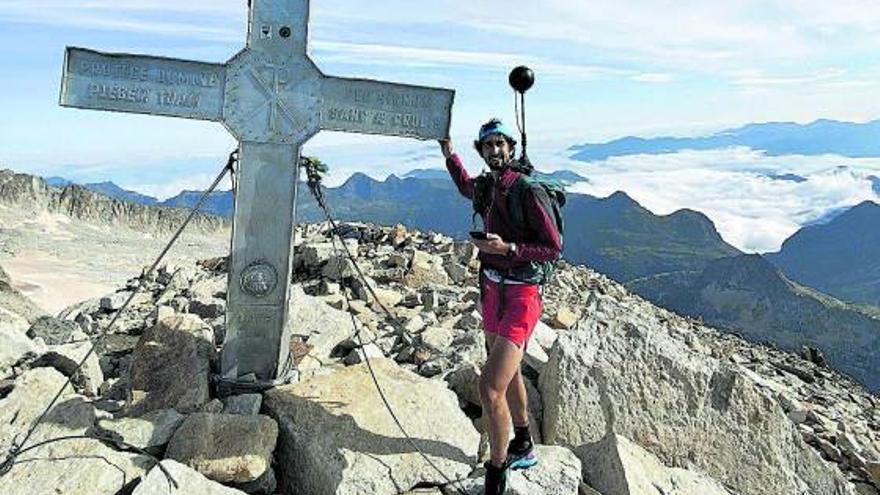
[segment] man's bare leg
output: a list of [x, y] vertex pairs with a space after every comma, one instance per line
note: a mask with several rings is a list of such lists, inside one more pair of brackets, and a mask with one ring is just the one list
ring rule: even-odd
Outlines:
[[488, 420], [488, 430], [490, 445], [490, 461], [496, 466], [503, 466], [506, 461], [511, 419], [510, 409], [507, 402], [507, 390], [519, 368], [523, 353], [521, 349], [505, 338], [496, 338], [492, 344], [486, 364], [483, 369], [480, 381], [480, 393], [484, 411]]
[[512, 419], [513, 425], [519, 427], [528, 426], [529, 422], [528, 413], [528, 404], [527, 393], [520, 367], [518, 366], [515, 374], [509, 385], [506, 393], [506, 397]]
[[[517, 366], [517, 371], [507, 389], [506, 398], [514, 426], [527, 426], [529, 422], [528, 413], [528, 399], [523, 377], [521, 371], [521, 366]], [[490, 351], [496, 339], [496, 335], [485, 333], [487, 345], [487, 351]]]

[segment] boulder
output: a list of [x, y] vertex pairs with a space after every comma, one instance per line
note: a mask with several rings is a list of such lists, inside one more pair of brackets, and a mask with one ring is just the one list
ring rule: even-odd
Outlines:
[[331, 280], [338, 280], [347, 278], [357, 275], [356, 268], [349, 258], [346, 255], [343, 254], [333, 257], [327, 261], [322, 270], [322, 276]]
[[443, 266], [443, 261], [441, 257], [432, 255], [423, 251], [415, 250], [409, 269], [404, 277], [404, 283], [407, 287], [418, 290], [433, 284], [445, 285], [449, 283], [449, 276]]
[[667, 465], [690, 465], [744, 495], [788, 494], [806, 491], [818, 495], [847, 493], [847, 482], [836, 467], [826, 464], [815, 451], [802, 440], [801, 435], [770, 393], [757, 386], [739, 366], [691, 350], [683, 340], [675, 339], [650, 316], [630, 310], [627, 315], [609, 322], [587, 319], [580, 322], [580, 331], [561, 333], [540, 376], [539, 387], [544, 403], [543, 431], [547, 442], [574, 447], [599, 441], [610, 431], [623, 435], [643, 446]]
[[58, 345], [67, 343], [71, 341], [73, 334], [79, 330], [79, 326], [75, 323], [71, 321], [62, 320], [49, 316], [41, 316], [27, 329], [27, 336], [33, 339], [41, 337], [46, 345]]
[[[536, 452], [539, 462], [534, 466], [526, 470], [508, 471], [508, 480], [507, 495], [572, 495], [577, 494], [581, 480], [581, 462], [572, 451], [559, 446], [536, 445]], [[456, 488], [460, 487], [470, 495], [484, 495], [484, 471], [480, 469], [478, 477], [470, 478], [459, 483], [443, 486], [443, 495], [460, 495]], [[611, 495], [623, 494], [627, 492], [602, 492]], [[651, 492], [650, 495], [654, 495], [660, 492]]]
[[331, 353], [338, 344], [354, 333], [354, 329], [351, 317], [349, 313], [331, 307], [325, 304], [318, 298], [305, 294], [300, 286], [293, 286], [291, 292], [290, 302], [288, 309], [290, 316], [288, 324], [294, 337], [302, 339], [311, 348], [298, 365], [299, 371], [308, 371], [330, 364], [333, 360]]
[[174, 459], [192, 468], [214, 481], [242, 483], [258, 480], [270, 467], [278, 435], [278, 426], [272, 418], [256, 415], [252, 416], [223, 414], [196, 413], [189, 416], [177, 430], [169, 443], [166, 453], [166, 458]]
[[42, 351], [42, 346], [38, 343], [31, 340], [22, 332], [13, 326], [0, 323], [0, 352], [0, 378], [8, 376], [12, 373], [12, 367], [28, 356], [35, 356]]
[[177, 488], [173, 487], [161, 469], [154, 467], [148, 473], [134, 491], [132, 495], [244, 495], [244, 492], [228, 487], [213, 481], [187, 466], [170, 459], [166, 459], [161, 463], [177, 484]]
[[[91, 397], [96, 396], [100, 387], [103, 383], [104, 379], [97, 353], [91, 351], [93, 344], [89, 341], [52, 346], [33, 363], [32, 367], [52, 367], [66, 376], [72, 377], [72, 383], [78, 392]], [[78, 365], [82, 362], [82, 366]]]
[[447, 351], [452, 344], [454, 337], [453, 333], [451, 329], [437, 326], [431, 326], [423, 331], [421, 334], [422, 343], [434, 350], [443, 352]]
[[364, 362], [364, 353], [369, 360], [385, 357], [383, 351], [376, 344], [368, 343], [363, 348], [352, 349], [344, 359], [343, 361], [346, 366], [351, 366]]
[[567, 306], [563, 306], [558, 309], [554, 315], [552, 321], [554, 327], [560, 329], [568, 329], [573, 327], [578, 322], [578, 315]]
[[592, 487], [604, 494], [641, 495], [654, 495], [660, 493], [667, 495], [733, 495], [719, 483], [700, 473], [678, 468], [667, 468], [654, 455], [620, 435], [609, 434], [600, 441], [592, 444], [587, 444], [577, 449], [577, 454], [582, 462], [583, 470], [583, 479]]
[[[419, 455], [396, 426], [381, 400], [365, 365], [357, 365], [302, 382], [273, 389], [265, 394], [264, 408], [278, 420], [281, 433], [277, 455], [283, 489], [316, 495], [329, 494], [399, 494], [421, 483], [440, 483], [444, 481]], [[401, 368], [387, 358], [370, 361], [378, 380], [392, 407], [417, 446], [449, 477], [458, 478], [468, 475], [476, 461], [479, 435], [459, 408], [457, 399], [442, 381], [429, 380]]]
[[176, 430], [183, 422], [185, 417], [172, 409], [150, 411], [139, 417], [126, 417], [114, 419], [103, 419], [99, 420], [96, 427], [99, 432], [113, 438], [117, 438], [142, 449], [154, 450], [167, 444]]
[[[150, 465], [149, 457], [118, 452], [98, 441], [90, 439], [72, 439], [48, 444], [21, 455], [8, 473], [0, 477], [0, 493], [7, 495], [115, 495], [144, 473], [143, 466]], [[67, 378], [51, 367], [27, 370], [16, 380], [14, 389], [0, 401], [0, 451], [5, 455], [13, 438], [24, 434], [65, 383]], [[78, 395], [68, 386], [30, 438], [25, 447], [44, 440], [73, 435], [84, 435], [94, 424], [97, 412], [84, 396]]]
[[258, 415], [262, 404], [262, 394], [242, 394], [240, 395], [230, 396], [222, 399], [224, 406], [222, 413], [227, 414], [254, 415]]
[[130, 415], [139, 415], [150, 411], [172, 408], [184, 413], [197, 410], [209, 400], [209, 378], [210, 360], [214, 355], [211, 328], [195, 315], [177, 314], [162, 320], [144, 332], [133, 351], [130, 369], [128, 408]]

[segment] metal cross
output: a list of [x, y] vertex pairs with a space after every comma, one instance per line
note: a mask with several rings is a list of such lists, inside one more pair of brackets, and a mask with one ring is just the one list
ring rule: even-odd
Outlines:
[[60, 101], [62, 106], [219, 121], [239, 140], [241, 167], [235, 199], [227, 298], [226, 337], [221, 357], [222, 374], [226, 379], [253, 378], [266, 381], [280, 374], [289, 354], [288, 303], [293, 251], [292, 244], [301, 145], [321, 130], [329, 130], [410, 137], [421, 139], [439, 139], [448, 135], [454, 92], [450, 90], [323, 75], [307, 54], [309, 0], [253, 0], [250, 7], [247, 46], [224, 65], [129, 54], [108, 54], [80, 48], [67, 47]]

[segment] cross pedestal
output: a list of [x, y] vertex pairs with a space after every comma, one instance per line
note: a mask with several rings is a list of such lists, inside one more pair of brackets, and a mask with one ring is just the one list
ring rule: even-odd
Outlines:
[[240, 168], [235, 200], [227, 297], [226, 338], [221, 356], [222, 375], [232, 381], [247, 376], [267, 381], [281, 374], [289, 356], [288, 303], [293, 251], [292, 244], [301, 145], [322, 129], [438, 140], [448, 135], [454, 94], [452, 90], [323, 75], [307, 54], [309, 0], [251, 0], [247, 46], [224, 65], [129, 54], [111, 54], [71, 47], [66, 49], [60, 104], [71, 107], [219, 121], [240, 141]]

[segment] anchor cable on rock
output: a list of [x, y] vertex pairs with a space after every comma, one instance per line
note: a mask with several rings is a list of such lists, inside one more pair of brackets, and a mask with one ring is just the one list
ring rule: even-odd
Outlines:
[[[341, 258], [337, 243], [338, 237], [348, 259], [352, 264], [358, 276], [375, 301], [386, 314], [394, 326], [399, 326], [397, 319], [381, 301], [376, 294], [364, 275], [347, 245], [342, 240], [337, 224], [332, 215], [326, 200], [321, 182], [321, 173], [327, 170], [320, 168], [323, 164], [308, 157], [303, 157], [300, 162], [300, 166], [306, 169], [307, 177], [307, 185], [321, 210], [330, 224], [332, 231], [331, 240], [337, 259]], [[372, 366], [362, 338], [360, 329], [353, 313], [349, 312], [361, 352], [377, 391], [384, 405], [398, 428], [410, 444], [426, 462], [436, 472], [450, 485], [461, 484], [461, 480], [452, 480], [421, 450], [405, 429], [388, 401], [375, 373]], [[343, 286], [342, 291], [348, 306], [351, 302], [347, 291]], [[456, 489], [459, 495], [468, 495], [466, 491], [457, 485]]]
[[47, 414], [53, 408], [75, 376], [113, 327], [119, 318], [123, 314], [135, 297], [145, 285], [149, 277], [158, 266], [186, 228], [203, 206], [207, 198], [216, 188], [228, 172], [233, 172], [240, 153], [237, 149], [230, 153], [226, 164], [208, 189], [201, 197], [150, 267], [142, 274], [138, 284], [111, 320], [95, 339], [90, 348], [69, 375], [65, 382], [40, 415], [29, 427], [20, 442], [16, 436], [0, 464], [0, 476], [6, 475], [12, 468], [18, 456], [35, 448], [58, 441], [77, 439], [91, 439], [100, 441], [118, 450], [120, 446], [133, 450], [149, 457], [156, 463], [172, 485], [177, 488], [178, 484], [157, 458], [137, 447], [119, 440], [101, 436], [96, 434], [90, 435], [75, 435], [59, 437], [46, 440], [24, 447], [38, 426], [44, 421]]

